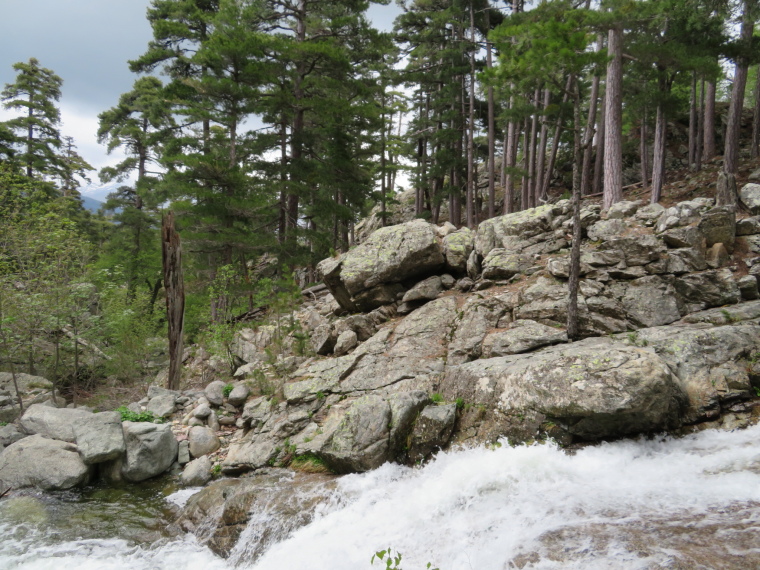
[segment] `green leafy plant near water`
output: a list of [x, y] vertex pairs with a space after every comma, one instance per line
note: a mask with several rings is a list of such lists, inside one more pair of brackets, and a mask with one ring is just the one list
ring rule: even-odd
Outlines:
[[148, 411], [142, 412], [134, 412], [126, 407], [122, 406], [115, 410], [120, 413], [122, 421], [137, 422], [159, 422], [164, 421], [159, 418], [156, 418], [153, 413]]
[[222, 390], [224, 398], [228, 398], [234, 388], [234, 385], [230, 383], [225, 385]]
[[[376, 559], [385, 565], [386, 570], [402, 570], [401, 564], [402, 554], [396, 551], [395, 554], [390, 547], [387, 549], [378, 551], [371, 557], [371, 564], [374, 564]], [[428, 562], [425, 568], [428, 570], [441, 570], [438, 568], [433, 568], [432, 563]]]

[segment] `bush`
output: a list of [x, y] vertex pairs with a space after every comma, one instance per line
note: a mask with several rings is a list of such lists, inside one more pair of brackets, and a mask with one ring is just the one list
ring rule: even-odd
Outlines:
[[152, 423], [163, 421], [155, 417], [154, 414], [148, 411], [142, 412], [134, 412], [126, 407], [122, 406], [115, 410], [120, 413], [122, 421], [137, 422], [154, 422]]

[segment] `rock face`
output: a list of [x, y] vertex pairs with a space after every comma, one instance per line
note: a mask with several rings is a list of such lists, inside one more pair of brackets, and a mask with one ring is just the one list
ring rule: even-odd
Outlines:
[[566, 346], [551, 347], [535, 354], [485, 359], [449, 368], [441, 385], [443, 397], [464, 396], [465, 401], [483, 405], [514, 417], [539, 415], [561, 425], [570, 433], [585, 439], [596, 439], [664, 429], [676, 426], [685, 396], [666, 364], [651, 351], [629, 347], [601, 337], [577, 342]]
[[132, 482], [139, 482], [158, 475], [166, 471], [176, 459], [178, 450], [178, 444], [168, 424], [123, 422], [124, 437], [126, 444], [126, 457], [122, 460], [117, 460], [121, 476], [126, 480]]
[[[41, 403], [55, 395], [53, 384], [44, 378], [22, 373], [16, 373], [16, 381], [24, 406], [28, 407], [37, 403]], [[17, 399], [16, 387], [13, 382], [13, 375], [7, 372], [0, 372], [0, 422], [10, 423], [14, 421], [20, 416], [20, 409]]]
[[[389, 286], [404, 280], [442, 269], [445, 261], [442, 246], [432, 225], [420, 220], [410, 222], [377, 230], [361, 245], [341, 256], [338, 260], [329, 259], [319, 263], [319, 269], [336, 301], [346, 310], [354, 312], [357, 308], [365, 311], [374, 309], [397, 288]], [[396, 299], [390, 297], [390, 303]]]
[[36, 487], [45, 490], [63, 490], [85, 484], [90, 478], [90, 469], [82, 460], [75, 445], [62, 441], [50, 439], [40, 435], [33, 435], [11, 445], [0, 454], [0, 485], [3, 489], [12, 488]]

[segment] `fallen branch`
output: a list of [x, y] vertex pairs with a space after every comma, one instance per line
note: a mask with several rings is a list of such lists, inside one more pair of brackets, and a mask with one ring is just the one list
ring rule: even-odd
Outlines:
[[107, 355], [101, 350], [96, 346], [88, 341], [76, 335], [67, 327], [62, 327], [61, 332], [79, 344], [92, 351], [99, 356], [107, 360], [111, 360], [111, 357]]
[[11, 487], [10, 486], [7, 490], [0, 494], [0, 499], [1, 499], [9, 493], [11, 489]]

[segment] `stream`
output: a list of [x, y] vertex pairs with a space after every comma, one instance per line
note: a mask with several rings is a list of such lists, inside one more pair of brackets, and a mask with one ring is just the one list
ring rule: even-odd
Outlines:
[[760, 425], [733, 432], [709, 430], [681, 438], [662, 437], [606, 443], [568, 453], [552, 444], [511, 447], [506, 445], [445, 452], [420, 469], [388, 464], [370, 473], [342, 477], [328, 499], [319, 505], [311, 522], [281, 538], [263, 552], [252, 547], [262, 520], [254, 514], [227, 561], [218, 557], [191, 536], [172, 530], [180, 506], [193, 491], [168, 489], [165, 482], [120, 489], [97, 487], [66, 493], [17, 495], [0, 500], [0, 569], [50, 569], [209, 570], [239, 568], [255, 570], [356, 570], [386, 567], [370, 560], [374, 552], [389, 547], [403, 555], [403, 570], [437, 568], [441, 570], [568, 569], [637, 569], [760, 568]]

